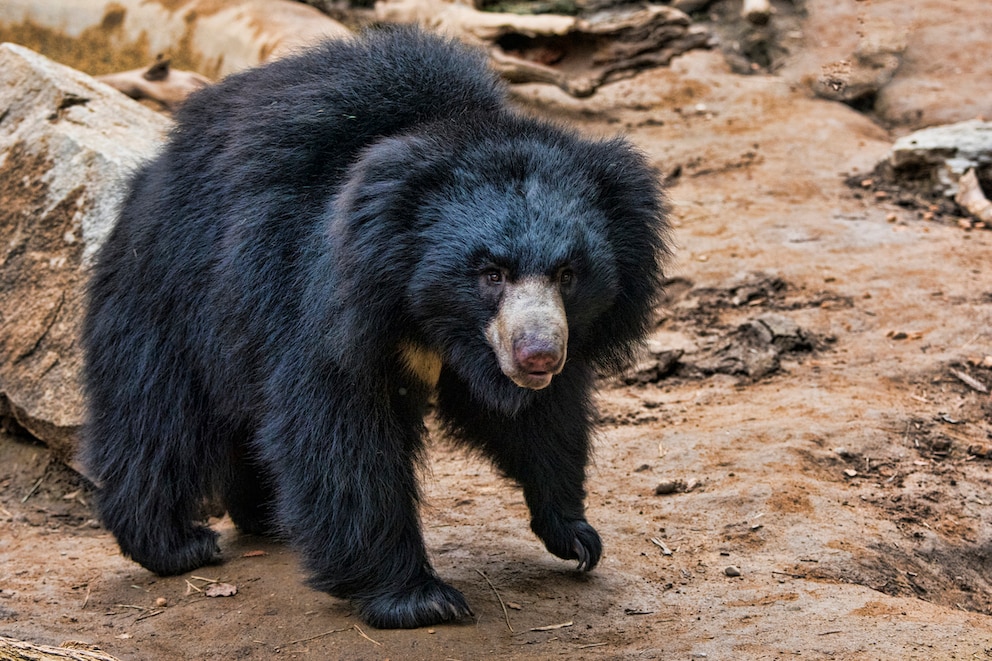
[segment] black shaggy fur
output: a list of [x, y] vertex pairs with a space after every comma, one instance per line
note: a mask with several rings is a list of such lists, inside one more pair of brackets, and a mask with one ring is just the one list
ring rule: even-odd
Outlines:
[[[586, 141], [568, 131], [514, 114], [481, 54], [411, 29], [372, 32], [355, 41], [338, 42], [234, 76], [191, 97], [178, 115], [176, 129], [161, 154], [135, 175], [119, 221], [97, 258], [84, 330], [89, 411], [82, 456], [98, 485], [99, 512], [124, 553], [159, 575], [178, 574], [218, 560], [217, 534], [204, 525], [204, 502], [220, 501], [242, 532], [286, 534], [303, 558], [311, 586], [354, 601], [365, 619], [377, 627], [415, 627], [462, 618], [471, 613], [462, 595], [436, 576], [423, 545], [418, 514], [417, 464], [423, 452], [426, 401], [436, 392], [438, 416], [451, 435], [487, 456], [523, 488], [535, 532], [553, 554], [591, 570], [601, 555], [600, 537], [584, 518], [584, 477], [592, 418], [590, 395], [596, 373], [620, 369], [650, 323], [665, 253], [665, 202], [644, 158], [622, 140]], [[494, 263], [513, 281], [567, 267], [570, 275], [561, 293], [568, 324], [567, 363], [547, 388], [522, 388], [503, 375], [483, 331], [500, 306], [499, 290], [485, 287]], [[442, 363], [434, 385], [404, 364], [403, 346], [416, 346]]]

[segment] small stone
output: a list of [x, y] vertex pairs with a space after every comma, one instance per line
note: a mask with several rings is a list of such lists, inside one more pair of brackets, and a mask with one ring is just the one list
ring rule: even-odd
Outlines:
[[952, 444], [951, 440], [944, 438], [938, 438], [931, 441], [930, 446], [930, 450], [937, 452], [948, 452], [951, 450]]
[[657, 485], [655, 489], [655, 495], [667, 495], [679, 492], [685, 490], [685, 483], [680, 480], [667, 480]]
[[732, 565], [725, 568], [724, 572], [726, 576], [731, 577], [737, 577], [741, 576], [741, 570], [737, 567]]
[[852, 478], [857, 476], [858, 474], [856, 470], [852, 469], [846, 469], [845, 471], [844, 469], [844, 474], [848, 477]]
[[166, 598], [162, 597], [160, 597], [155, 600], [155, 603], [156, 607], [165, 607], [168, 603]]

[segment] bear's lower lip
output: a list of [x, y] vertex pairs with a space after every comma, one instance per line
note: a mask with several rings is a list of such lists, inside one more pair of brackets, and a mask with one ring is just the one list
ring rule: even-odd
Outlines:
[[518, 384], [524, 387], [532, 389], [541, 389], [547, 387], [550, 383], [554, 374], [550, 372], [528, 372], [523, 374]]

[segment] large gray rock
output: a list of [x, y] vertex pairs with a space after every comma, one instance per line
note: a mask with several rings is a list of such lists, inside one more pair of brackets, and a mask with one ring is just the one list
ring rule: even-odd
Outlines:
[[83, 414], [78, 335], [83, 303], [83, 287], [91, 258], [111, 228], [123, 196], [128, 175], [160, 146], [171, 121], [84, 74], [53, 62], [25, 48], [4, 43], [0, 47], [0, 415], [11, 417], [66, 459], [71, 456]]
[[961, 176], [970, 169], [980, 169], [992, 167], [992, 121], [972, 120], [953, 124], [937, 126], [914, 132], [897, 140], [893, 146], [888, 160], [896, 172], [911, 170], [917, 179], [925, 173], [933, 182], [934, 192], [952, 196], [957, 192], [957, 183]]

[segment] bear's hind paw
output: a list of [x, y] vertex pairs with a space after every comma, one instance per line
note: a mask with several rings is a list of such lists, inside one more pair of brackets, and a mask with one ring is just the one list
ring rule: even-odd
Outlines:
[[218, 533], [206, 527], [197, 526], [182, 541], [171, 540], [167, 543], [148, 543], [141, 545], [145, 548], [130, 549], [123, 541], [120, 545], [127, 555], [147, 569], [160, 576], [170, 576], [182, 574], [206, 565], [217, 564], [221, 562], [219, 547], [217, 543]]

